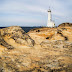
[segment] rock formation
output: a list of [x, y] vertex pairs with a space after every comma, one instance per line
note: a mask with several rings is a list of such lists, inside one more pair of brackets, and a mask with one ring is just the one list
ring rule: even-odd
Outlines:
[[20, 28], [22, 27], [17, 26], [7, 27], [9, 28], [4, 28], [0, 30], [0, 72], [72, 72], [72, 27], [66, 25], [66, 27], [62, 25], [58, 25], [60, 26], [56, 28], [48, 28], [46, 27], [33, 29], [31, 30], [27, 33]]
[[[68, 27], [66, 23], [65, 22], [65, 27], [63, 27], [63, 24], [60, 25], [56, 28], [47, 28], [45, 27], [41, 28], [33, 29], [30, 31], [28, 33], [34, 41], [38, 44], [40, 44], [42, 41], [47, 40], [63, 40], [72, 41], [72, 26], [71, 28], [72, 24], [69, 25], [68, 23]], [[60, 28], [60, 26], [61, 26], [61, 27]]]
[[58, 26], [59, 27], [72, 27], [72, 23], [63, 23]]
[[[18, 44], [30, 46], [33, 46], [34, 44], [34, 39], [33, 41], [29, 35], [25, 33], [25, 31], [21, 29], [22, 28], [17, 26], [14, 26], [6, 28], [0, 30], [0, 35], [3, 40], [1, 41], [5, 41], [1, 43], [4, 43], [7, 39], [7, 42], [11, 45], [9, 42], [12, 41]], [[8, 42], [8, 40], [9, 40], [9, 41]]]

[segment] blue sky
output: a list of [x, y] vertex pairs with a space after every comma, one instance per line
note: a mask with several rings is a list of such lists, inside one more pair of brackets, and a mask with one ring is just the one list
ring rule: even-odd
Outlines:
[[47, 15], [48, 17], [47, 10], [49, 9], [49, 5], [50, 6], [52, 13], [52, 20], [55, 21], [56, 26], [64, 22], [72, 22], [72, 0], [0, 0], [0, 27], [3, 26], [17, 26], [15, 25], [22, 26], [46, 26], [47, 24]]

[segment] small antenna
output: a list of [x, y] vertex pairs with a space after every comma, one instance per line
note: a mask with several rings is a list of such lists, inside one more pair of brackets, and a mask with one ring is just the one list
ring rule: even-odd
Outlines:
[[49, 8], [50, 10], [50, 5]]

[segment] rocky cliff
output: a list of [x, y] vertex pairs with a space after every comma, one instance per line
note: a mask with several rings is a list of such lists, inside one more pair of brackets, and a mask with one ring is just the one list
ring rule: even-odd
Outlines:
[[24, 33], [26, 32], [22, 30], [21, 27], [17, 26], [7, 27], [9, 28], [4, 28], [0, 30], [0, 72], [72, 72], [72, 28], [71, 26], [65, 27], [60, 25], [59, 27], [55, 28], [48, 28], [46, 27], [42, 28], [38, 28], [30, 30], [28, 33]]

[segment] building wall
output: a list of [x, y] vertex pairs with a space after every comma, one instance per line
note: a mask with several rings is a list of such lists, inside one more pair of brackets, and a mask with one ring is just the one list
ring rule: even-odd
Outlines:
[[47, 27], [55, 27], [55, 23], [51, 21], [49, 23], [48, 21]]

